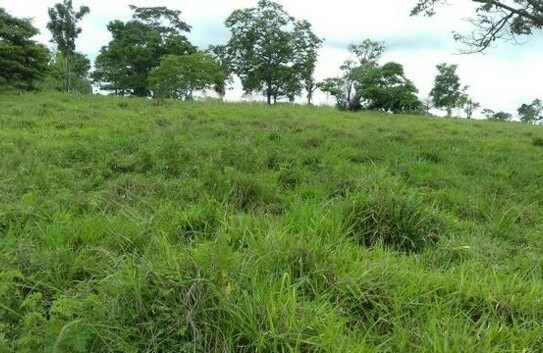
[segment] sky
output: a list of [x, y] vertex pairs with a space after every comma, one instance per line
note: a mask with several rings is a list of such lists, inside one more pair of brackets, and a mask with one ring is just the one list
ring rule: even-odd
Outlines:
[[[471, 25], [466, 19], [474, 15], [474, 5], [468, 0], [450, 0], [448, 6], [441, 7], [436, 16], [430, 18], [422, 16], [410, 17], [409, 13], [416, 0], [382, 0], [378, 1], [342, 0], [327, 1], [301, 0], [275, 0], [297, 19], [305, 19], [312, 23], [314, 32], [326, 40], [320, 52], [316, 75], [318, 80], [339, 75], [339, 66], [349, 55], [347, 48], [349, 44], [358, 43], [367, 38], [385, 42], [387, 51], [381, 62], [395, 61], [403, 65], [407, 76], [419, 89], [420, 98], [427, 96], [433, 86], [436, 70], [435, 66], [440, 63], [458, 64], [458, 72], [463, 86], [469, 86], [469, 92], [482, 107], [514, 113], [522, 103], [530, 103], [536, 98], [543, 98], [543, 72], [540, 67], [543, 62], [543, 35], [538, 33], [521, 46], [500, 42], [483, 54], [459, 54], [463, 46], [453, 40], [452, 32], [470, 33]], [[181, 19], [193, 27], [188, 38], [202, 49], [211, 44], [224, 44], [230, 36], [223, 22], [235, 9], [254, 7], [258, 0], [73, 0], [74, 8], [84, 4], [90, 7], [91, 13], [84, 18], [81, 24], [83, 31], [77, 41], [77, 50], [94, 59], [102, 46], [106, 45], [111, 38], [105, 26], [114, 19], [129, 20], [132, 14], [127, 5], [146, 6], [163, 6], [182, 11]], [[14, 16], [33, 18], [33, 24], [42, 32], [36, 39], [52, 47], [46, 25], [48, 20], [47, 8], [53, 6], [59, 0], [0, 0], [0, 5]], [[241, 99], [242, 90], [234, 89], [228, 93], [227, 100]], [[327, 103], [327, 98], [323, 93], [316, 97], [317, 103]], [[328, 98], [328, 103], [333, 103], [332, 98]]]

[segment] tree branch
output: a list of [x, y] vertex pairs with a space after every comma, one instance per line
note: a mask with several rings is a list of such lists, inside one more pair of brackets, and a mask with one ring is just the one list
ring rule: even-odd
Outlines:
[[532, 20], [536, 25], [543, 26], [543, 17], [534, 15], [530, 13], [523, 9], [518, 9], [502, 3], [495, 0], [471, 0], [474, 2], [485, 4], [489, 4], [494, 6], [508, 11], [513, 14]]

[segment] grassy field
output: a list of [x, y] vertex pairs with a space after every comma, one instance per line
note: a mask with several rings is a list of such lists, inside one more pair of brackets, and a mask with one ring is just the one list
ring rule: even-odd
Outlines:
[[150, 100], [45, 94], [0, 97], [0, 353], [165, 352], [543, 352], [543, 128], [517, 124], [339, 112], [330, 108], [170, 102], [156, 108]]

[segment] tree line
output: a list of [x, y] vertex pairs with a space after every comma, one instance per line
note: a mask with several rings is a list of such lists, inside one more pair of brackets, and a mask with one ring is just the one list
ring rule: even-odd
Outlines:
[[[456, 72], [457, 66], [444, 63], [438, 65], [433, 90], [423, 99], [419, 99], [419, 91], [411, 80], [406, 77], [403, 66], [396, 62], [381, 63], [381, 59], [386, 50], [385, 43], [367, 39], [348, 48], [349, 57], [340, 67], [341, 75], [317, 82], [314, 76], [319, 49], [325, 41], [314, 33], [310, 22], [292, 17], [281, 5], [269, 0], [259, 0], [256, 7], [236, 10], [224, 22], [230, 33], [230, 41], [201, 50], [186, 37], [192, 27], [181, 19], [181, 12], [163, 7], [144, 7], [130, 6], [132, 18], [127, 21], [113, 20], [106, 26], [113, 39], [102, 47], [95, 61], [92, 73], [90, 61], [83, 53], [77, 52], [75, 42], [81, 32], [79, 23], [91, 10], [85, 5], [75, 9], [71, 0], [64, 0], [48, 10], [49, 20], [47, 28], [51, 33], [55, 50], [50, 51], [43, 45], [31, 40], [38, 32], [28, 19], [15, 18], [0, 8], [0, 87], [19, 90], [50, 89], [69, 92], [91, 93], [93, 86], [112, 94], [156, 98], [158, 105], [165, 99], [193, 100], [195, 91], [212, 89], [222, 100], [235, 75], [239, 78], [245, 92], [262, 94], [270, 105], [282, 100], [293, 101], [304, 94], [310, 106], [317, 89], [335, 98], [337, 107], [343, 110], [367, 109], [397, 113], [415, 113], [429, 115], [432, 109], [443, 109], [450, 118], [454, 111], [463, 111], [468, 119], [481, 106], [468, 93], [468, 86], [462, 86]], [[470, 47], [484, 50], [508, 29], [508, 34], [521, 35], [541, 28], [541, 23], [533, 19], [543, 17], [540, 8], [533, 5], [539, 1], [530, 0], [526, 4], [534, 11], [512, 9], [500, 27], [480, 32], [481, 36], [471, 35]], [[482, 3], [477, 15], [482, 26], [508, 10], [498, 1], [472, 0]], [[523, 104], [517, 112], [523, 122], [536, 123], [543, 121], [543, 108], [540, 100], [536, 99], [530, 104]], [[424, 13], [432, 16], [440, 0], [420, 0], [413, 10], [413, 14]], [[484, 109], [483, 113], [491, 120], [511, 120], [511, 114]], [[457, 39], [468, 42], [467, 37], [456, 34]]]

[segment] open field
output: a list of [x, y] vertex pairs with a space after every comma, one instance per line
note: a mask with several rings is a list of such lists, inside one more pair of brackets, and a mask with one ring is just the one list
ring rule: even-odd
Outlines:
[[52, 94], [0, 95], [0, 353], [162, 352], [543, 352], [543, 128], [526, 125], [359, 113], [342, 113], [329, 108], [169, 102], [158, 108], [149, 100]]

